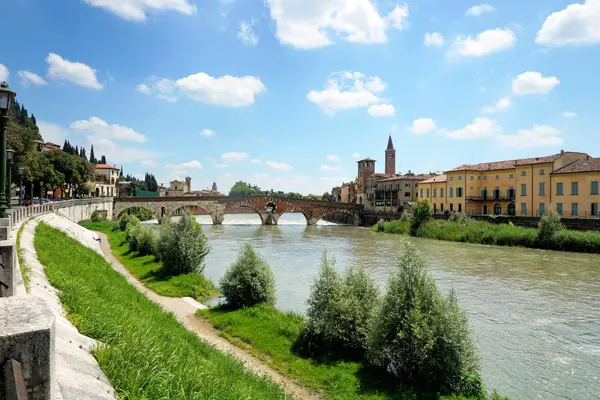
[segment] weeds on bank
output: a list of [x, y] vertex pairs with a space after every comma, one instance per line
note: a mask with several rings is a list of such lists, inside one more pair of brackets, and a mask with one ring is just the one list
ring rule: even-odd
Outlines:
[[60, 291], [60, 298], [68, 313], [68, 317], [82, 333], [104, 343], [92, 352], [115, 389], [119, 398], [140, 399], [285, 399], [282, 388], [246, 371], [241, 363], [218, 351], [188, 331], [172, 315], [166, 312], [135, 289], [98, 254], [80, 244], [63, 233], [40, 222], [37, 228], [34, 241], [38, 257], [52, 285]]
[[21, 247], [21, 236], [25, 226], [26, 220], [18, 230], [16, 240], [17, 254], [19, 265], [23, 280], [25, 288], [28, 294], [30, 292], [31, 278], [31, 273], [32, 269], [31, 266], [25, 263], [23, 252], [25, 251]]

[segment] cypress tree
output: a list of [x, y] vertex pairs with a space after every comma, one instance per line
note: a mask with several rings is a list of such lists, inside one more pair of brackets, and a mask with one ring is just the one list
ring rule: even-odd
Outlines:
[[103, 154], [101, 157], [100, 164], [105, 164], [107, 163], [106, 160], [105, 156]]
[[93, 145], [92, 144], [91, 148], [89, 160], [90, 163], [92, 163], [96, 164], [97, 162], [96, 158], [95, 158]]

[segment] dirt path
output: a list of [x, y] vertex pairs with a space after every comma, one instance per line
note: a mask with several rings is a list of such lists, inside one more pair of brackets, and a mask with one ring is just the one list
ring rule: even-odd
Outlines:
[[100, 246], [105, 256], [116, 270], [124, 276], [134, 286], [147, 297], [160, 305], [165, 310], [173, 313], [180, 322], [189, 330], [205, 341], [222, 351], [231, 355], [242, 362], [247, 369], [260, 376], [266, 376], [273, 382], [280, 385], [284, 390], [286, 394], [297, 399], [322, 399], [322, 396], [306, 388], [299, 385], [293, 380], [283, 375], [252, 355], [219, 336], [219, 332], [206, 320], [195, 316], [196, 307], [181, 298], [163, 297], [148, 289], [127, 270], [112, 253], [108, 239], [104, 233], [96, 232], [101, 239]]

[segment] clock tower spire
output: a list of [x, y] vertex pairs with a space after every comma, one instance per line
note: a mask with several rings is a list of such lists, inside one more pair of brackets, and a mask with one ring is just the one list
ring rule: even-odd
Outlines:
[[395, 171], [396, 164], [395, 159], [396, 149], [395, 151], [390, 133], [387, 148], [385, 151], [385, 174], [387, 175], [394, 176], [396, 172]]

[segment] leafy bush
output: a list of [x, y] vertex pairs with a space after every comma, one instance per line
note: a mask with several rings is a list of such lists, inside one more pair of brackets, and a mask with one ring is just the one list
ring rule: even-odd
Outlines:
[[103, 220], [106, 220], [106, 216], [101, 212], [98, 210], [96, 210], [92, 212], [91, 219], [92, 222], [99, 222]]
[[410, 232], [410, 221], [406, 220], [398, 219], [400, 220], [395, 220], [385, 223], [384, 230], [385, 233], [404, 234], [408, 235]]
[[140, 221], [146, 221], [151, 220], [156, 218], [152, 212], [146, 208], [142, 207], [132, 207], [127, 210], [127, 214], [137, 217]]
[[139, 250], [139, 241], [143, 228], [141, 224], [130, 223], [127, 228], [125, 232], [125, 239], [129, 246], [129, 250], [133, 252]]
[[411, 234], [416, 234], [417, 230], [426, 222], [431, 219], [433, 214], [432, 209], [429, 203], [425, 200], [419, 200], [413, 209], [413, 217], [411, 223]]
[[382, 219], [381, 219], [372, 227], [372, 231], [375, 232], [383, 232], [385, 229], [386, 222]]
[[273, 273], [268, 265], [255, 251], [251, 243], [247, 242], [242, 247], [235, 262], [229, 268], [226, 272], [220, 283], [221, 291], [226, 300], [228, 305], [234, 308], [241, 308], [250, 307], [260, 303], [263, 303], [271, 305], [275, 305], [275, 286]]
[[163, 227], [160, 238], [158, 248], [158, 253], [163, 264], [164, 272], [170, 275], [178, 275], [193, 272], [197, 272], [202, 273], [204, 269], [204, 258], [208, 253], [210, 249], [205, 236], [200, 225], [192, 214], [186, 213], [175, 223], [168, 223]]
[[137, 219], [136, 217], [128, 214], [125, 214], [121, 216], [119, 220], [119, 227], [121, 231], [126, 231], [128, 225], [133, 219], [133, 218]]
[[452, 393], [478, 396], [482, 388], [478, 374], [478, 355], [471, 336], [467, 316], [460, 307], [453, 291], [447, 297], [441, 294], [433, 278], [427, 271], [427, 265], [423, 257], [412, 244], [405, 241], [406, 251], [398, 258], [399, 268], [388, 280], [388, 290], [375, 316], [369, 342], [369, 356], [373, 362], [399, 378], [407, 379], [410, 383], [419, 387], [426, 387], [443, 394]]
[[374, 282], [362, 267], [347, 269], [343, 277], [338, 274], [334, 268], [334, 261], [330, 261], [324, 253], [322, 260], [321, 268], [313, 286], [308, 301], [307, 320], [296, 346], [302, 352], [311, 356], [324, 356], [349, 359], [356, 358], [362, 358], [366, 351], [367, 341], [372, 314], [378, 303], [379, 293]]
[[404, 211], [401, 216], [400, 220], [403, 221], [412, 223], [413, 217], [414, 216], [406, 211]]
[[467, 214], [460, 212], [462, 213], [455, 213], [451, 214], [448, 220], [451, 222], [458, 223], [466, 225], [473, 221]]
[[538, 224], [538, 242], [542, 245], [547, 245], [553, 242], [557, 234], [563, 227], [561, 223], [560, 216], [556, 211], [552, 210], [551, 211], [542, 216]]
[[137, 235], [137, 250], [141, 256], [156, 254], [157, 252], [158, 240], [158, 236], [152, 228], [146, 226], [142, 226], [139, 231]]

